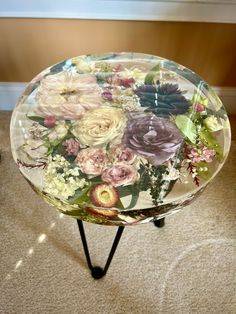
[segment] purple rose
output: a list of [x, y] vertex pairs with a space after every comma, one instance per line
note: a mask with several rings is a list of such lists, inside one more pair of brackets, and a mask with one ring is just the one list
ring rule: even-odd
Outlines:
[[130, 113], [128, 122], [124, 134], [122, 141], [125, 145], [148, 160], [154, 165], [159, 165], [163, 163], [173, 157], [176, 152], [181, 145], [183, 140], [183, 136], [177, 128], [174, 123], [165, 118], [155, 116], [155, 115], [144, 113]]

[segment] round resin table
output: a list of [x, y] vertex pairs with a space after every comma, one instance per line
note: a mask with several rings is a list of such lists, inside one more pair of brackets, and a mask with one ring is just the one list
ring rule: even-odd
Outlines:
[[[13, 113], [11, 123], [11, 140], [13, 156], [21, 172], [33, 188], [47, 202], [63, 213], [77, 219], [88, 264], [94, 278], [105, 276], [125, 225], [153, 222], [159, 227], [164, 226], [164, 217], [179, 210], [196, 198], [222, 167], [230, 148], [230, 126], [226, 112], [219, 98], [204, 80], [187, 68], [174, 62], [156, 56], [134, 53], [108, 53], [101, 55], [85, 55], [66, 60], [44, 70], [29, 83], [21, 97]], [[90, 258], [82, 221], [108, 225], [119, 226], [110, 255], [104, 269], [92, 265]]]

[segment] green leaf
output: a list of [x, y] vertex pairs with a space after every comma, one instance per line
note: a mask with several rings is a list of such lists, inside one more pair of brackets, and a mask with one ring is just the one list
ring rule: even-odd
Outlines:
[[196, 127], [194, 123], [192, 122], [190, 118], [185, 115], [177, 115], [175, 119], [175, 122], [180, 131], [193, 143], [196, 143], [197, 133]]
[[[46, 138], [47, 144], [50, 149], [51, 152], [49, 153], [52, 154], [54, 156], [58, 154], [63, 155], [64, 155], [65, 150], [65, 146], [63, 144], [64, 141], [71, 138], [74, 138], [73, 134], [69, 131], [68, 131], [66, 135], [62, 138], [53, 140], [54, 141], [49, 141], [46, 136]], [[65, 156], [65, 158], [69, 161], [73, 161], [75, 158], [75, 156]]]
[[55, 147], [59, 145], [63, 140], [64, 142], [64, 138], [59, 138], [61, 139], [56, 139], [52, 141], [50, 141], [50, 145], [53, 147]]
[[118, 192], [121, 198], [127, 196], [131, 194], [131, 191], [129, 186], [121, 186], [117, 187]]
[[116, 207], [122, 210], [123, 208], [124, 210], [124, 207], [120, 199], [119, 199], [117, 203], [116, 202]]
[[103, 182], [100, 175], [95, 177], [94, 177], [90, 179], [90, 182], [93, 184], [91, 185], [95, 185], [103, 183]]
[[69, 199], [69, 203], [72, 204], [79, 204], [77, 205], [89, 202], [89, 197], [88, 192], [90, 188], [90, 186], [87, 187], [82, 190], [78, 190], [76, 191], [74, 196], [70, 198]]
[[205, 127], [204, 127], [200, 130], [199, 134], [200, 138], [206, 146], [215, 150], [218, 157], [218, 158], [222, 159], [223, 157], [224, 156], [222, 147], [221, 147], [216, 139], [209, 130]]
[[135, 207], [136, 204], [138, 200], [139, 196], [139, 189], [134, 187], [135, 186], [129, 186], [130, 188], [131, 195], [132, 195], [130, 203], [128, 207], [125, 208], [127, 209], [131, 209], [131, 208]]
[[[127, 186], [123, 186], [117, 187], [118, 192], [120, 197], [130, 196], [131, 194], [131, 199], [130, 204], [124, 209], [129, 209], [133, 208], [136, 204], [138, 200], [139, 195], [139, 191], [140, 191], [138, 186], [133, 186], [129, 185]], [[118, 205], [116, 206], [119, 208], [121, 208]], [[122, 203], [120, 204], [123, 206]], [[125, 207], [122, 207], [122, 208], [123, 209]]]
[[141, 164], [139, 169], [138, 171], [140, 175], [140, 179], [138, 185], [139, 183], [139, 190], [142, 191], [147, 191], [150, 187], [151, 183], [150, 174], [150, 169]]
[[39, 123], [40, 125], [45, 126], [44, 123], [44, 118], [37, 116], [27, 116], [29, 119], [35, 121]]
[[154, 79], [156, 75], [160, 70], [160, 64], [157, 64], [156, 66], [152, 68], [150, 72], [148, 72], [145, 78], [145, 85], [153, 85], [154, 83]]
[[109, 142], [106, 146], [106, 151], [109, 151], [110, 149], [110, 144]]

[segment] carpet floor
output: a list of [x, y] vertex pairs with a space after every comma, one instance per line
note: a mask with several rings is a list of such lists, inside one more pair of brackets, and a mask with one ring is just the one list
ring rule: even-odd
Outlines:
[[[166, 226], [160, 230], [151, 223], [138, 226], [126, 227], [107, 275], [100, 280], [94, 280], [87, 269], [76, 222], [73, 218], [64, 216], [48, 205], [31, 189], [18, 170], [12, 158], [9, 141], [9, 125], [11, 113], [7, 112], [0, 112], [0, 149], [2, 156], [0, 169], [0, 313], [8, 314], [13, 313], [59, 313], [119, 314], [123, 313], [136, 314], [144, 314], [165, 313], [172, 314], [199, 313], [218, 314], [236, 313], [236, 137], [236, 133], [234, 129], [231, 151], [225, 166], [201, 196], [195, 202], [178, 213], [166, 218]], [[85, 222], [85, 227], [93, 263], [97, 265], [104, 264], [116, 231], [116, 227], [94, 225]], [[235, 117], [231, 125], [236, 126]]]

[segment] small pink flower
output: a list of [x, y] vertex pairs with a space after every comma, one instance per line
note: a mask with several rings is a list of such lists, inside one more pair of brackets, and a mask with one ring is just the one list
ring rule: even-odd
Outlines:
[[111, 149], [109, 153], [110, 153], [111, 157], [115, 159], [115, 161], [129, 163], [127, 164], [131, 164], [135, 161], [136, 157], [136, 154], [130, 148], [126, 147], [123, 145], [117, 145]]
[[96, 176], [101, 174], [106, 165], [108, 160], [102, 149], [96, 148], [87, 148], [82, 150], [78, 153], [78, 154], [76, 158], [76, 162], [79, 167], [80, 167], [82, 172], [86, 174]]
[[102, 174], [102, 179], [103, 181], [108, 183], [115, 187], [117, 187], [123, 185], [127, 185], [132, 184], [138, 180], [139, 176], [139, 175], [136, 169], [131, 165], [130, 165], [123, 163], [118, 163], [111, 166], [113, 167], [107, 168], [105, 169]]
[[68, 155], [77, 156], [78, 153], [80, 149], [80, 145], [78, 141], [75, 139], [71, 139], [73, 138], [69, 139], [64, 142], [63, 141], [63, 146], [67, 147], [66, 148], [66, 151]]
[[192, 163], [200, 163], [198, 162], [202, 161], [202, 159], [199, 151], [195, 148], [191, 148], [189, 153], [187, 155], [189, 159], [190, 159]]
[[215, 156], [215, 150], [211, 149], [207, 148], [209, 147], [204, 146], [198, 149], [190, 145], [187, 148], [187, 156], [188, 158], [193, 164], [198, 163], [202, 161], [209, 163], [213, 161], [213, 157]]
[[120, 84], [123, 86], [129, 88], [127, 87], [132, 87], [132, 86], [135, 82], [136, 81], [132, 78], [127, 78], [129, 79], [121, 79]]
[[55, 125], [56, 120], [55, 116], [46, 116], [44, 119], [44, 126], [50, 128], [54, 127]]
[[215, 156], [215, 150], [211, 149], [209, 149], [205, 146], [203, 149], [202, 153], [203, 153], [204, 160], [208, 163], [212, 162], [213, 158], [211, 158]]
[[102, 97], [107, 100], [110, 101], [112, 101], [112, 93], [109, 91], [105, 91], [102, 93]]
[[201, 103], [196, 103], [193, 107], [193, 109], [197, 112], [201, 112], [205, 110], [204, 104], [203, 106]]

